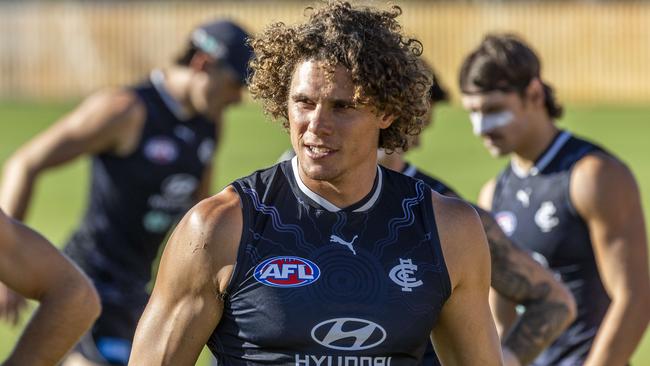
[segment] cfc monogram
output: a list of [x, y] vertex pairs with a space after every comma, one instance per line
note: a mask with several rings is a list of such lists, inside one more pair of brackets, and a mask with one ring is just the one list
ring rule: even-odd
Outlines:
[[392, 268], [389, 274], [389, 278], [398, 285], [402, 287], [402, 292], [412, 292], [412, 288], [421, 286], [423, 283], [421, 280], [417, 280], [414, 276], [417, 269], [417, 265], [412, 264], [412, 259], [403, 259], [399, 258], [400, 264]]

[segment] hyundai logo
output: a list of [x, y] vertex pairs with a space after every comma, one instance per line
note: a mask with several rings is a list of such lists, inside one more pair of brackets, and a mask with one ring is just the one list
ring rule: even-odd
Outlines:
[[380, 345], [386, 338], [387, 334], [383, 327], [373, 322], [367, 320], [355, 318], [337, 318], [324, 321], [318, 324], [312, 329], [311, 334], [312, 338], [318, 343], [328, 348], [340, 350], [353, 351], [368, 349]]

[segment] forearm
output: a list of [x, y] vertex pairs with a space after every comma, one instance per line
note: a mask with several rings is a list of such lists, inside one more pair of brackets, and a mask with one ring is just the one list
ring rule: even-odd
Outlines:
[[502, 343], [515, 355], [522, 365], [526, 365], [530, 363], [566, 328], [567, 320], [572, 318], [569, 309], [566, 304], [547, 300], [539, 301], [527, 305], [525, 311], [503, 339]]
[[549, 271], [543, 268], [528, 255], [516, 246], [500, 229], [492, 217], [485, 211], [479, 210], [489, 243], [491, 255], [492, 269], [491, 287], [505, 299], [512, 303], [525, 305], [526, 309], [506, 335], [502, 341], [523, 364], [529, 363], [561, 333], [575, 317], [575, 303], [569, 291], [562, 284], [557, 281]]
[[0, 206], [5, 212], [9, 216], [21, 221], [24, 220], [31, 196], [36, 175], [34, 171], [27, 166], [25, 162], [15, 158], [13, 158], [7, 161], [3, 170], [2, 184], [0, 188]]
[[99, 299], [92, 285], [80, 275], [76, 275], [75, 279], [65, 281], [57, 288], [39, 298], [40, 304], [34, 315], [23, 332], [5, 366], [14, 365], [55, 365], [89, 328], [100, 313], [100, 306]]
[[639, 298], [635, 301], [632, 296], [626, 301], [612, 301], [598, 332], [591, 350], [585, 364], [587, 366], [609, 366], [626, 365], [641, 339], [647, 327], [648, 321], [648, 310], [650, 307], [647, 300]]

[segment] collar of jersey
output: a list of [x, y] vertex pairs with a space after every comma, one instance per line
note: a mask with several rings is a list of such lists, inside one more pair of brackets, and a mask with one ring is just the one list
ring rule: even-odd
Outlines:
[[532, 168], [527, 171], [512, 160], [510, 163], [513, 173], [520, 178], [525, 178], [529, 176], [536, 176], [546, 168], [558, 154], [561, 149], [570, 138], [571, 134], [566, 131], [562, 131], [554, 140], [540, 157]]
[[165, 76], [162, 70], [158, 69], [153, 69], [150, 74], [150, 81], [158, 93], [166, 107], [171, 111], [178, 120], [185, 121], [190, 119], [190, 117], [179, 101], [174, 98], [167, 90], [164, 85]]
[[414, 177], [417, 172], [417, 167], [409, 163], [405, 163], [405, 165], [402, 170], [401, 173], [405, 175], [410, 177]]
[[345, 208], [340, 208], [307, 187], [299, 176], [299, 170], [297, 156], [294, 156], [291, 160], [291, 165], [294, 179], [299, 190], [312, 201], [324, 209], [330, 212], [338, 212], [342, 210], [356, 212], [363, 212], [368, 210], [378, 201], [383, 185], [383, 173], [379, 166], [377, 166], [377, 173], [373, 187], [367, 195], [358, 202]]

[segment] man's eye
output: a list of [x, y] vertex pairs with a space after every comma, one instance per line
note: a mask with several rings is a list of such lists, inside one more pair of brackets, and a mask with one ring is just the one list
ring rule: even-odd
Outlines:
[[295, 100], [295, 103], [301, 106], [313, 106], [314, 104], [313, 102], [307, 99], [299, 99]]
[[339, 109], [347, 110], [348, 109], [355, 109], [355, 105], [350, 103], [340, 103], [334, 105], [334, 108]]

